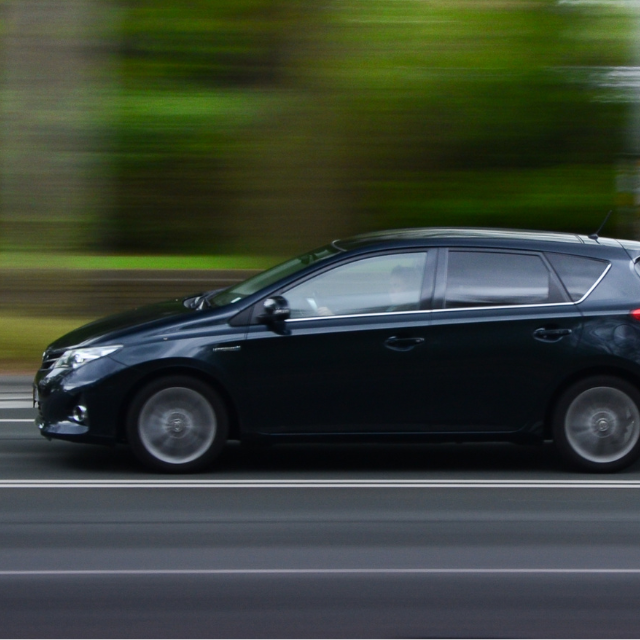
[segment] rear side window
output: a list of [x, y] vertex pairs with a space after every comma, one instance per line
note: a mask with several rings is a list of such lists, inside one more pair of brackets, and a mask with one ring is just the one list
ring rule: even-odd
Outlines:
[[445, 308], [454, 308], [552, 303], [563, 301], [563, 295], [542, 258], [538, 255], [475, 251], [454, 251], [449, 251], [445, 293]]
[[562, 282], [567, 290], [572, 301], [578, 301], [592, 288], [604, 272], [608, 265], [606, 261], [578, 256], [555, 253], [547, 253], [546, 256], [556, 271]]

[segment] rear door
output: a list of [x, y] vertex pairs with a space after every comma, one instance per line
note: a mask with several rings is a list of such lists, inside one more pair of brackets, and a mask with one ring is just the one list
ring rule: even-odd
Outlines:
[[475, 433], [484, 432], [507, 432], [540, 425], [531, 424], [532, 417], [540, 415], [540, 403], [544, 403], [559, 381], [573, 367], [582, 328], [582, 316], [544, 255], [536, 252], [452, 248], [441, 250], [429, 343], [430, 375], [433, 384], [431, 421], [434, 431]]

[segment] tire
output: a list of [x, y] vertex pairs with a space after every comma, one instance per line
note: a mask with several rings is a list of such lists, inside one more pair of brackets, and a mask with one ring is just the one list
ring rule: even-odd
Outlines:
[[555, 407], [552, 426], [555, 444], [565, 459], [577, 469], [593, 472], [613, 472], [621, 470], [636, 461], [640, 455], [640, 393], [634, 385], [617, 377], [604, 375], [587, 378], [573, 385], [563, 393]]
[[133, 399], [127, 415], [127, 433], [132, 450], [141, 462], [151, 470], [174, 473], [186, 473], [200, 470], [210, 464], [219, 453], [226, 442], [228, 431], [228, 419], [225, 404], [213, 389], [199, 380], [186, 376], [168, 376], [154, 381], [142, 389]]

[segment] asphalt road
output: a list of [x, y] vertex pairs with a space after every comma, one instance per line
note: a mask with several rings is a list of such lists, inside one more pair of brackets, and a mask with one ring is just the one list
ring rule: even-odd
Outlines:
[[589, 476], [567, 472], [551, 447], [519, 447], [514, 445], [281, 446], [250, 454], [232, 442], [225, 450], [215, 471], [195, 476], [170, 477], [148, 474], [139, 467], [126, 448], [103, 448], [44, 440], [34, 428], [28, 379], [4, 379], [0, 384], [0, 634], [5, 637], [640, 637], [640, 465], [614, 476]]

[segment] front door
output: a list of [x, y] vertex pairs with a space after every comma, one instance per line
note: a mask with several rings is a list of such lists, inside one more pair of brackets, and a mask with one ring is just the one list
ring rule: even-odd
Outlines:
[[252, 325], [243, 348], [248, 362], [248, 402], [252, 412], [251, 422], [257, 432], [276, 434], [353, 434], [419, 431], [425, 426], [429, 404], [429, 387], [425, 379], [429, 317], [424, 300], [429, 298], [434, 268], [425, 251], [366, 257], [337, 266], [283, 291], [291, 309], [291, 318], [287, 323], [288, 335], [280, 335], [263, 325]]

